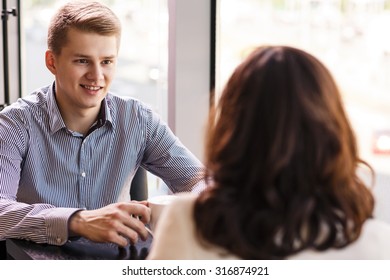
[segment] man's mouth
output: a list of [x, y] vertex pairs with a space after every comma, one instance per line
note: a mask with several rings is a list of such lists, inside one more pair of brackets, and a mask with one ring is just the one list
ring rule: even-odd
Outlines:
[[97, 86], [93, 86], [85, 85], [81, 84], [81, 88], [82, 87], [89, 90], [96, 91], [101, 89], [104, 87]]

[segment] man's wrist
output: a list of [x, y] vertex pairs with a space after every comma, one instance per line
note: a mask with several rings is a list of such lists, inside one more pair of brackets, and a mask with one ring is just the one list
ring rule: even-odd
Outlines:
[[81, 221], [80, 214], [80, 213], [85, 210], [81, 209], [72, 214], [69, 218], [68, 221], [68, 235], [69, 237], [73, 237], [80, 236], [78, 229]]

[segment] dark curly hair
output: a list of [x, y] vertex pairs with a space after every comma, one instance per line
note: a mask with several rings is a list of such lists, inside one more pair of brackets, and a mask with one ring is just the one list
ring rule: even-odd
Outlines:
[[257, 49], [235, 70], [223, 91], [218, 106], [210, 115], [209, 128], [206, 144], [206, 179], [210, 187], [200, 195], [195, 204], [194, 216], [201, 240], [226, 248], [230, 252], [244, 259], [282, 259], [305, 249], [323, 250], [347, 246], [359, 237], [363, 223], [372, 216], [374, 200], [370, 191], [357, 175], [358, 165], [364, 164], [373, 172], [370, 166], [359, 158], [356, 140], [346, 115], [338, 88], [330, 73], [322, 63], [307, 52], [287, 46], [265, 46]]

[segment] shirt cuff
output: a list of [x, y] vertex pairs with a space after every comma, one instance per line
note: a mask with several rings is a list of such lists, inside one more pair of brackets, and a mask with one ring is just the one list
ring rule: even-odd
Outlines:
[[44, 214], [44, 216], [46, 225], [47, 243], [54, 245], [62, 245], [66, 243], [68, 239], [68, 218], [76, 212], [84, 209], [74, 208], [56, 208], [51, 210]]

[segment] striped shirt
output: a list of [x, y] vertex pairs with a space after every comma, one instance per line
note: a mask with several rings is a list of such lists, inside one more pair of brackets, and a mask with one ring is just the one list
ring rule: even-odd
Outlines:
[[46, 243], [58, 245], [65, 243], [68, 238], [68, 219], [78, 209], [97, 209], [112, 203], [130, 200], [130, 185], [137, 168], [141, 166], [162, 179], [173, 192], [193, 191], [204, 187], [202, 181], [204, 168], [200, 161], [184, 146], [157, 114], [153, 113], [151, 109], [137, 100], [115, 96], [109, 93], [102, 103], [104, 113], [102, 122], [85, 137], [66, 128], [56, 103], [53, 85], [43, 88], [5, 108], [0, 113], [0, 239], [11, 238], [19, 238], [28, 239], [38, 243]]

